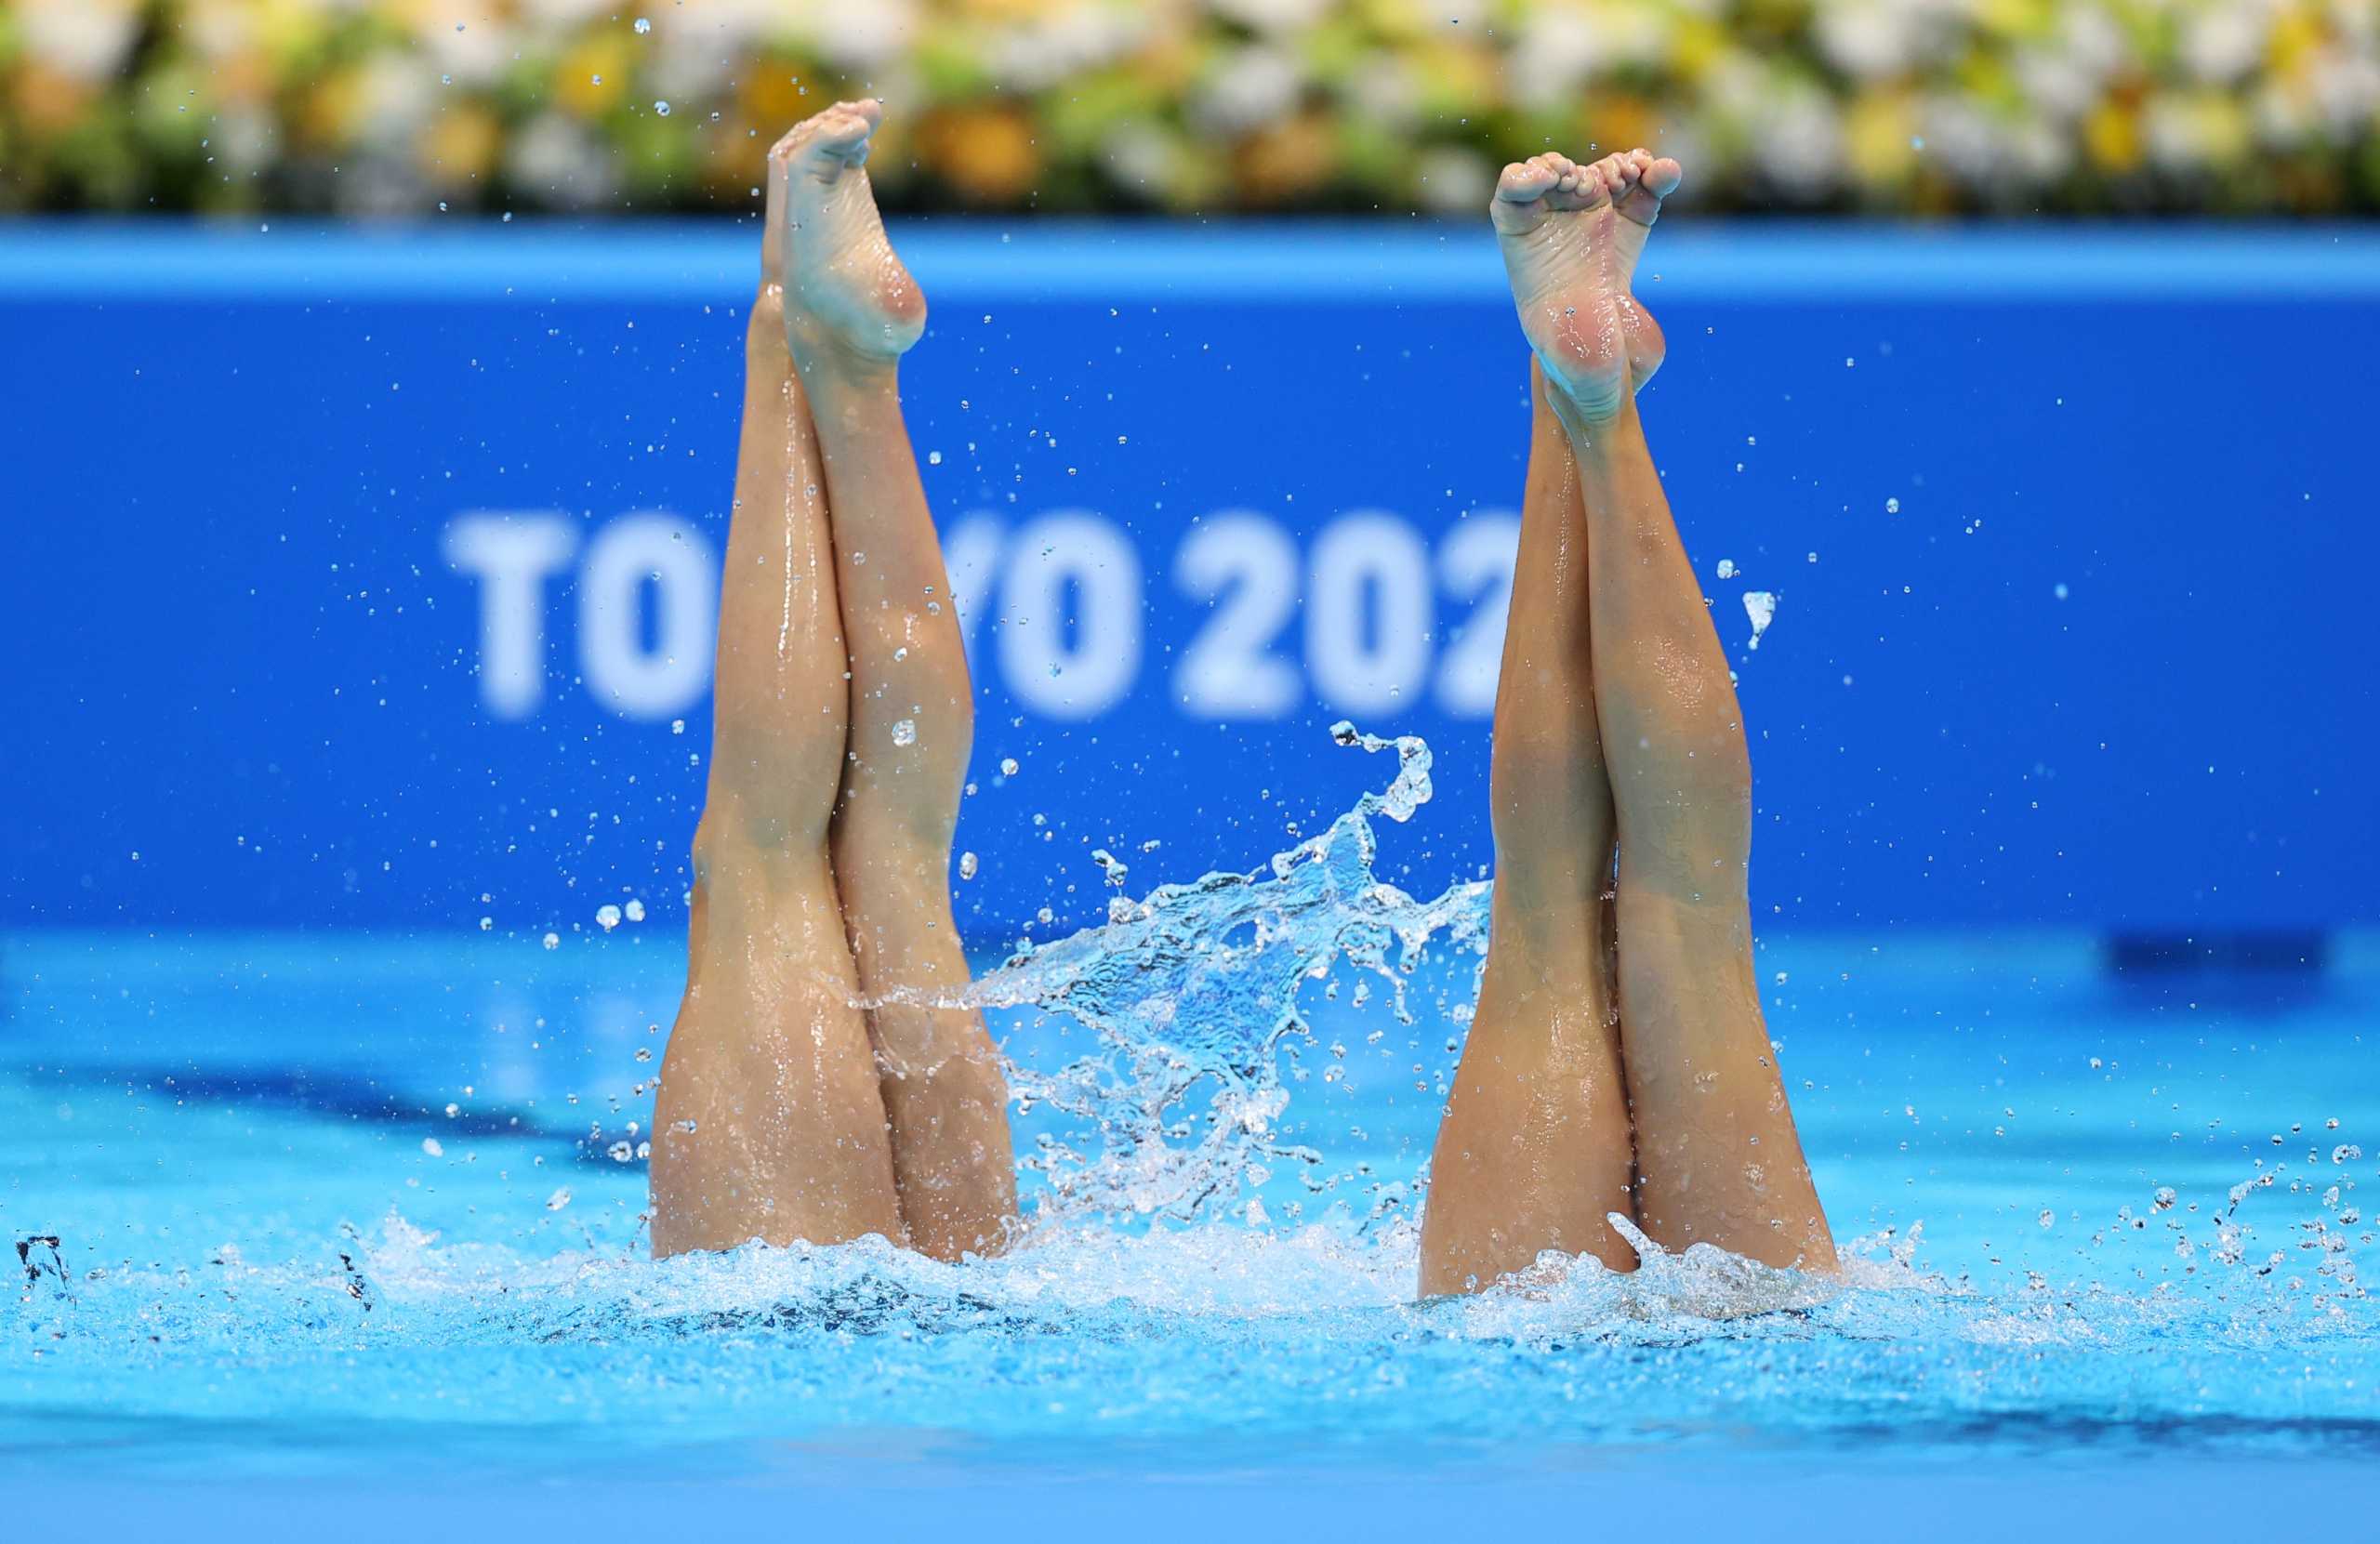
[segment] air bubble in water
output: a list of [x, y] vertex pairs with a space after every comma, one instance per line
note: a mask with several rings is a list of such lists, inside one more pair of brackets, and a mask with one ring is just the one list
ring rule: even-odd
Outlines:
[[917, 738], [917, 730], [914, 720], [906, 719], [896, 722], [892, 731], [892, 741], [897, 746], [906, 746], [914, 744]]
[[1770, 591], [1748, 591], [1742, 597], [1742, 601], [1752, 627], [1752, 634], [1748, 647], [1752, 650], [1757, 650], [1762, 636], [1773, 621], [1778, 597]]

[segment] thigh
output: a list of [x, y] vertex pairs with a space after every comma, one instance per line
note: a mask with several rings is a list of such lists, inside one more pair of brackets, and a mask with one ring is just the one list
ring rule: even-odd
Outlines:
[[741, 862], [698, 873], [688, 987], [665, 1060], [652, 1143], [653, 1237], [656, 1252], [731, 1247], [747, 1241], [835, 1243], [872, 1234], [903, 1240], [884, 1105], [830, 875], [821, 853], [807, 873], [760, 873]]
[[1619, 974], [1625, 1057], [1634, 1126], [1638, 1174], [1637, 1216], [1647, 1235], [1673, 1249], [1702, 1241], [1774, 1264], [1832, 1264], [1831, 1236], [1807, 1171], [1759, 1002], [1747, 906], [1739, 896], [1719, 901], [1681, 899], [1673, 885], [1632, 879], [1623, 850], [1619, 906]]
[[1564, 918], [1512, 917], [1519, 905], [1500, 892], [1481, 995], [1435, 1148], [1422, 1234], [1421, 1290], [1426, 1294], [1469, 1290], [1531, 1265], [1541, 1251], [1593, 1255], [1615, 1269], [1633, 1266], [1634, 1253], [1606, 1222], [1609, 1213], [1629, 1213], [1632, 1158], [1629, 1115], [1602, 902], [1572, 909]]

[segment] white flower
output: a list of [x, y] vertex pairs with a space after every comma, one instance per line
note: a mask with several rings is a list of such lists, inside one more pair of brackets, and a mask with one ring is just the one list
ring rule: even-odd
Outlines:
[[2017, 52], [2012, 66], [2029, 99], [2042, 115], [2069, 123], [2086, 114], [2096, 103], [2101, 94], [2102, 77], [2088, 62], [2060, 46], [2027, 46]]
[[1302, 73], [1290, 57], [1268, 46], [1257, 45], [1239, 49], [1207, 80], [1194, 108], [1194, 116], [1204, 127], [1224, 135], [1239, 134], [1279, 119], [1296, 105], [1302, 86]]
[[613, 0], [524, 0], [520, 8], [536, 23], [550, 32], [574, 29], [597, 16], [614, 10]]
[[417, 38], [430, 67], [438, 76], [450, 76], [456, 86], [480, 86], [498, 79], [512, 59], [520, 41], [516, 32], [500, 20], [473, 19], [459, 30], [435, 7], [423, 10], [417, 27]]
[[211, 148], [222, 171], [234, 174], [258, 169], [269, 164], [280, 149], [277, 124], [271, 114], [251, 107], [232, 106], [219, 112], [210, 131]]
[[2201, 117], [2190, 103], [2167, 94], [2150, 99], [2143, 115], [2143, 139], [2149, 159], [2167, 173], [2178, 174], [2202, 169], [2208, 159]]
[[1514, 99], [1523, 106], [1541, 110], [1559, 107], [1575, 99], [1606, 57], [1594, 22], [1583, 12], [1568, 9], [1539, 8], [1526, 17], [1505, 65]]
[[1421, 86], [1408, 61], [1388, 51], [1376, 51], [1368, 56], [1349, 75], [1342, 91], [1346, 104], [1356, 115], [1394, 129], [1408, 130], [1417, 125], [1421, 111]]
[[388, 151], [401, 150], [412, 141], [436, 104], [438, 83], [420, 56], [382, 53], [366, 65], [359, 83], [359, 95], [364, 112], [359, 141], [366, 146]]
[[1962, 183], [1980, 186], [1993, 182], [2007, 160], [2007, 146], [1995, 120], [1964, 96], [1945, 92], [1928, 96], [1920, 105], [1918, 118], [1924, 145], [1924, 159], [1947, 169]]
[[2380, 60], [2368, 54], [2334, 55], [2320, 61], [2313, 72], [2313, 94], [2331, 132], [2343, 139], [2372, 132], [2373, 115], [2380, 112]]
[[1755, 110], [1752, 123], [1756, 162], [1764, 175], [1786, 191], [1807, 198], [1834, 190], [1841, 180], [1844, 147], [1834, 104], [1818, 90], [1797, 86], [1776, 94]]
[[1143, 122], [1117, 125], [1102, 147], [1101, 155], [1110, 179], [1118, 186], [1150, 197], [1159, 196], [1170, 187], [1175, 172], [1177, 153], [1173, 141], [1163, 130]]
[[682, 104], [708, 100], [723, 92], [740, 67], [735, 54], [708, 34], [672, 27], [653, 40], [644, 79], [656, 96]]
[[507, 176], [541, 201], [566, 207], [588, 208], [608, 202], [616, 191], [616, 173], [610, 153], [579, 125], [561, 113], [549, 112], [541, 114], [514, 138], [507, 152]]
[[1917, 55], [1916, 18], [1907, 6], [1887, 4], [1884, 0], [1845, 0], [1818, 7], [1815, 19], [1816, 41], [1822, 54], [1841, 70], [1866, 80], [1885, 77], [1903, 72]]
[[1144, 13], [1119, 9], [1092, 0], [1081, 0], [1057, 14], [1037, 19], [1002, 37], [991, 51], [994, 73], [1003, 84], [1024, 90], [1038, 90], [1103, 65], [1130, 51], [1148, 31]]
[[2031, 186], [2040, 187], [2057, 181], [2071, 171], [2076, 158], [2073, 141], [2046, 124], [2029, 116], [2019, 119], [2010, 129], [2008, 165], [2012, 175]]
[[1473, 151], [1455, 146], [1439, 146], [1422, 152], [1416, 162], [1418, 203], [1425, 209], [1436, 214], [1474, 215], [1488, 205], [1492, 197], [1497, 173], [1486, 157]]
[[917, 35], [919, 21], [914, 0], [831, 0], [826, 4], [812, 7], [805, 30], [828, 61], [851, 73], [866, 73], [903, 51]]
[[126, 59], [138, 34], [139, 8], [127, 0], [20, 0], [16, 7], [18, 28], [27, 53], [43, 65], [81, 81], [95, 82], [112, 76]]
[[1304, 28], [1317, 20], [1331, 8], [1336, 0], [1208, 0], [1212, 12], [1260, 32], [1280, 32]]
[[2058, 42], [2054, 46], [2077, 69], [2102, 80], [2132, 60], [2132, 50], [2122, 29], [2102, 5], [2069, 0], [2061, 7]]
[[254, 7], [238, 0], [197, 0], [186, 7], [180, 21], [179, 37], [200, 57], [212, 60], [225, 59], [248, 47], [256, 31]]
[[2254, 67], [2263, 54], [2269, 22], [2264, 7], [2250, 0], [2226, 0], [2199, 8], [2185, 23], [2180, 53], [2188, 68], [2201, 80], [2213, 84], [2226, 84], [2238, 79]]

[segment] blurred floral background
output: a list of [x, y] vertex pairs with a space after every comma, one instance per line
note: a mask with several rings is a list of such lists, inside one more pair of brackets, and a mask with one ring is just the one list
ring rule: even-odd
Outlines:
[[763, 145], [785, 125], [839, 96], [874, 92], [894, 110], [872, 169], [886, 203], [916, 210], [1471, 212], [1503, 161], [1538, 150], [1656, 146], [1689, 164], [1688, 193], [1706, 206], [1778, 212], [2041, 213], [2380, 213], [2380, 0], [0, 0], [0, 207], [28, 210], [648, 213], [749, 206]]

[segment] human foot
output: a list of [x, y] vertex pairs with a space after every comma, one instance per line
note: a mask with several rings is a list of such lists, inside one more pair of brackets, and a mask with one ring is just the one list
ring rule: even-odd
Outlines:
[[913, 345], [923, 331], [926, 310], [923, 296], [889, 244], [864, 166], [872, 135], [882, 121], [881, 104], [871, 99], [835, 105], [797, 125], [772, 148], [767, 258], [775, 258], [785, 296], [788, 336], [798, 354], [828, 351], [860, 363], [890, 363]]
[[1588, 422], [1606, 419], [1659, 369], [1666, 348], [1659, 327], [1632, 296], [1633, 276], [1651, 225], [1683, 176], [1678, 163], [1638, 149], [1582, 166], [1554, 152], [1505, 167], [1490, 206], [1525, 334], [1551, 382]]

